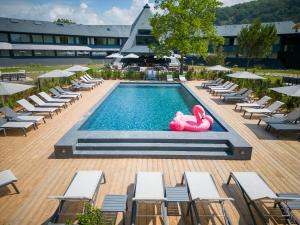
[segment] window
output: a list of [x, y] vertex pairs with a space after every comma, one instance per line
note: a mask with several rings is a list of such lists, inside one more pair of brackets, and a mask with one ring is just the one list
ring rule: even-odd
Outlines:
[[8, 34], [6, 33], [0, 33], [0, 42], [8, 42]]
[[75, 56], [75, 51], [57, 51], [57, 56], [64, 57], [62, 56], [69, 57]]
[[77, 51], [77, 56], [81, 57], [85, 57], [90, 56], [90, 52], [88, 51]]
[[10, 56], [9, 51], [10, 50], [0, 50], [0, 57], [9, 57]]
[[79, 37], [79, 43], [80, 45], [84, 45], [88, 44], [88, 40], [87, 39], [89, 38], [85, 37]]
[[119, 39], [117, 38], [107, 38], [107, 45], [119, 45]]
[[95, 40], [95, 45], [107, 45], [107, 39], [105, 38], [101, 38], [97, 37], [93, 39]]
[[43, 36], [41, 35], [32, 35], [32, 42], [35, 43], [43, 43]]
[[66, 36], [55, 36], [55, 43], [58, 44], [68, 44], [68, 37]]
[[21, 34], [17, 33], [19, 34], [10, 34], [11, 38], [12, 43], [13, 42], [22, 43], [29, 43], [30, 41], [30, 35], [28, 34]]
[[14, 56], [17, 57], [25, 57], [32, 56], [32, 51], [28, 50], [14, 50], [13, 53]]
[[145, 46], [152, 42], [156, 41], [155, 40], [153, 36], [136, 36], [136, 45], [143, 45]]
[[55, 51], [49, 50], [35, 50], [34, 52], [34, 56], [41, 57], [45, 57], [50, 56], [48, 57], [55, 56]]
[[74, 37], [68, 36], [68, 44], [75, 44]]
[[98, 57], [105, 56], [108, 54], [106, 52], [94, 51], [92, 53], [92, 57]]
[[53, 38], [53, 36], [49, 35], [44, 35], [43, 37], [45, 45], [46, 44], [50, 44], [54, 43]]
[[141, 29], [139, 31], [138, 29], [138, 34], [141, 35], [151, 35], [151, 30], [147, 30]]

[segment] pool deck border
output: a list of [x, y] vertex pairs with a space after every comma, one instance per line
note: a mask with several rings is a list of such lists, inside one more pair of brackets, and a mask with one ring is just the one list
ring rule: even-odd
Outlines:
[[[60, 158], [81, 157], [73, 154], [77, 143], [77, 139], [96, 139], [100, 137], [111, 141], [134, 138], [136, 140], [143, 140], [147, 139], [150, 143], [155, 140], [166, 140], [177, 142], [177, 140], [182, 140], [188, 144], [191, 140], [203, 141], [203, 143], [216, 143], [221, 142], [225, 143], [230, 147], [231, 153], [224, 157], [210, 155], [204, 156], [199, 156], [199, 158], [218, 159], [224, 159], [247, 160], [251, 159], [252, 150], [252, 146], [246, 141], [230, 126], [216, 113], [187, 86], [183, 83], [175, 82], [149, 82], [145, 81], [141, 82], [121, 82], [117, 82], [88, 112], [55, 144], [55, 157]], [[79, 130], [89, 117], [106, 99], [118, 86], [121, 83], [152, 83], [163, 84], [161, 83], [170, 84], [180, 84], [198, 101], [208, 110], [209, 110], [213, 117], [219, 121], [220, 123], [227, 131], [222, 132], [218, 131], [202, 132], [198, 133], [194, 132], [183, 132], [161, 131], [89, 131]], [[110, 154], [107, 150], [107, 154], [100, 155], [103, 157], [148, 157], [171, 158], [197, 158], [196, 155], [189, 154], [189, 152], [182, 152], [167, 150], [169, 151], [155, 151], [155, 153], [148, 151], [140, 151], [134, 149], [129, 151], [116, 151], [115, 154]], [[84, 157], [101, 157], [92, 154], [83, 156]]]

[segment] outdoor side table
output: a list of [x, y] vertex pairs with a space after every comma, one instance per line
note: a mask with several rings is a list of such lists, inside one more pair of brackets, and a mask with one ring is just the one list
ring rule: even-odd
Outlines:
[[128, 196], [126, 195], [105, 195], [104, 200], [101, 207], [101, 211], [105, 213], [114, 213], [115, 215], [116, 216], [120, 211], [123, 215], [123, 224], [125, 224], [125, 214], [127, 210], [127, 202]]

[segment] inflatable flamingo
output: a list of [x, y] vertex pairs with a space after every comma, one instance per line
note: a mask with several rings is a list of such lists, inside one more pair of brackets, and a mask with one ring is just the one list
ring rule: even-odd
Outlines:
[[213, 122], [213, 118], [209, 115], [205, 115], [205, 112], [202, 106], [196, 104], [193, 108], [194, 117], [193, 115], [185, 115], [181, 112], [177, 112], [175, 117], [172, 122], [168, 125], [172, 131], [189, 131], [198, 132], [205, 131], [209, 130], [212, 126]]

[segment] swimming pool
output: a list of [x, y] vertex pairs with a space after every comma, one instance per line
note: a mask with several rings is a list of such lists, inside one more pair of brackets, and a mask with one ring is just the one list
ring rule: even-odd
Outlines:
[[[103, 103], [99, 105], [80, 128], [80, 130], [88, 130], [92, 131], [99, 130], [107, 131], [118, 130], [141, 131], [168, 131], [170, 122], [174, 117], [176, 112], [180, 111], [186, 114], [193, 114], [192, 111], [193, 106], [197, 104], [203, 105], [188, 92], [185, 87], [180, 84], [136, 83], [121, 83], [105, 100]], [[218, 120], [214, 118], [214, 122], [211, 131], [217, 131], [221, 132], [225, 130]], [[213, 116], [206, 108], [205, 110], [206, 114]]]

